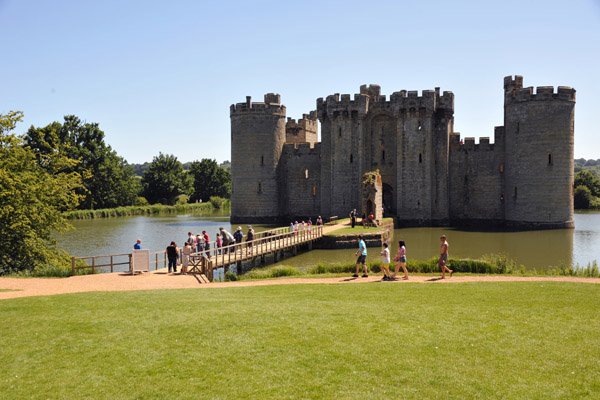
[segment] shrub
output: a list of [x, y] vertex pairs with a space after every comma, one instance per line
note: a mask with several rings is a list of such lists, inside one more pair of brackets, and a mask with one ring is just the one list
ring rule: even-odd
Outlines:
[[175, 205], [183, 205], [188, 203], [189, 201], [190, 196], [185, 194], [181, 194], [177, 196], [175, 203]]
[[221, 197], [215, 196], [211, 196], [209, 201], [215, 209], [219, 209], [224, 208], [228, 205], [229, 201], [230, 200]]
[[579, 209], [589, 209], [592, 201], [592, 196], [591, 192], [589, 188], [585, 186], [576, 186], [574, 193], [574, 208]]
[[289, 266], [275, 266], [277, 267], [259, 269], [253, 270], [243, 276], [250, 279], [261, 279], [276, 278], [286, 276], [294, 276], [301, 275], [301, 272], [297, 269], [293, 267]]
[[145, 206], [149, 205], [149, 204], [148, 200], [144, 197], [142, 196], [138, 196], [140, 197], [137, 197], [134, 203], [135, 206]]

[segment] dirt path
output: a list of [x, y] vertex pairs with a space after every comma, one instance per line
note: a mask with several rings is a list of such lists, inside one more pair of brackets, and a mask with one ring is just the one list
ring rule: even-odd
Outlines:
[[[216, 288], [295, 284], [352, 284], [381, 281], [381, 276], [372, 275], [368, 278], [337, 277], [333, 278], [293, 278], [256, 281], [227, 282], [219, 283], [206, 283], [191, 275], [170, 275], [160, 271], [133, 276], [125, 273], [112, 273], [61, 278], [0, 278], [0, 289], [10, 289], [15, 291], [0, 292], [0, 299], [35, 296], [41, 296], [70, 293], [98, 291], [123, 291], [191, 288]], [[438, 277], [428, 276], [413, 276], [407, 281], [399, 280], [395, 282], [381, 282], [381, 284], [402, 284], [408, 282], [415, 282], [427, 284], [439, 284], [469, 282], [523, 282], [527, 281], [570, 282], [576, 282], [600, 284], [600, 278], [552, 277], [487, 276], [455, 276], [449, 279], [442, 280]]]

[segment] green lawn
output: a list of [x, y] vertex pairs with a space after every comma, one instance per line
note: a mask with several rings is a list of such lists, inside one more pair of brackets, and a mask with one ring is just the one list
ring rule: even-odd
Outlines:
[[78, 294], [1, 300], [0, 398], [66, 399], [269, 398], [347, 398], [472, 399], [476, 398], [537, 399], [600, 398], [600, 285], [538, 282], [520, 283], [392, 284], [382, 283], [331, 285], [297, 285], [197, 290], [168, 290]]
[[325, 236], [337, 236], [354, 234], [357, 235], [363, 233], [380, 231], [384, 230], [380, 227], [363, 227], [357, 224], [354, 229], [351, 226], [339, 229], [325, 234]]

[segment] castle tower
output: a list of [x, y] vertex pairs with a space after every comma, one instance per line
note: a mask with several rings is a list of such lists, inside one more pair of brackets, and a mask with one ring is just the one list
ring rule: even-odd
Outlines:
[[509, 76], [504, 78], [505, 99], [504, 122], [505, 134], [504, 197], [505, 217], [508, 226], [532, 228], [572, 228], [574, 224], [573, 220], [574, 144], [574, 119], [575, 89], [559, 86], [555, 93], [553, 87], [538, 87], [534, 93], [533, 87], [523, 88], [523, 76]]
[[296, 122], [296, 119], [288, 118], [286, 125], [286, 143], [310, 143], [315, 144], [318, 140], [318, 123], [316, 111], [312, 111], [308, 114], [303, 114], [303, 117]]
[[230, 106], [231, 130], [231, 171], [232, 175], [231, 218], [231, 223], [254, 222], [272, 222], [279, 217], [279, 193], [277, 177], [279, 162], [286, 136], [286, 107], [280, 104], [280, 94], [269, 93], [264, 96], [264, 103], [252, 103], [250, 95], [246, 97], [246, 102]]

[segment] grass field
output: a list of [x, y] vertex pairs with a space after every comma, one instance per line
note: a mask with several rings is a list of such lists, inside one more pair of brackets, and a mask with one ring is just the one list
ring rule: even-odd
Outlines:
[[444, 398], [568, 399], [600, 397], [600, 285], [567, 283], [525, 282], [513, 283], [397, 284], [292, 285], [190, 290], [93, 293], [1, 300], [0, 398], [66, 399], [269, 398]]
[[349, 227], [342, 228], [325, 234], [325, 236], [335, 236], [348, 235], [352, 234], [357, 235], [363, 233], [375, 232], [384, 230], [380, 227], [365, 227], [357, 225], [355, 228]]

